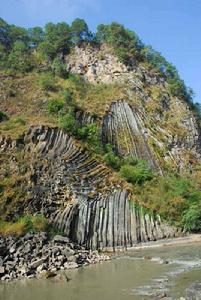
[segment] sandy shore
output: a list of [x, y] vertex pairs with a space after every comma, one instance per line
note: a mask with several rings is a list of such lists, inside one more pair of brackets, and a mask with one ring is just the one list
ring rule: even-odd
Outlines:
[[196, 243], [200, 242], [201, 244], [201, 234], [193, 234], [182, 237], [175, 238], [169, 239], [164, 239], [150, 242], [142, 243], [134, 247], [131, 247], [126, 250], [136, 250], [154, 248], [158, 247], [173, 246], [179, 245], [192, 243]]

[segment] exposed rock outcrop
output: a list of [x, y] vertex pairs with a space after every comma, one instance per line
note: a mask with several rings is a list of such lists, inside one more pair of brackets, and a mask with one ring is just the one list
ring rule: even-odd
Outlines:
[[81, 47], [76, 46], [73, 52], [65, 58], [68, 72], [81, 75], [87, 80], [94, 83], [106, 83], [106, 84], [114, 82], [128, 83], [141, 89], [143, 86], [142, 81], [144, 80], [151, 84], [163, 83], [165, 82], [164, 78], [157, 76], [157, 73], [152, 72], [148, 73], [144, 67], [140, 68], [136, 65], [130, 66], [129, 67], [120, 62], [111, 49], [106, 45], [96, 46], [92, 46], [87, 44], [79, 46]]
[[[155, 218], [144, 211], [143, 208], [135, 206], [130, 197], [129, 191], [125, 189], [121, 181], [115, 179], [113, 174], [106, 166], [99, 163], [85, 150], [84, 150], [67, 134], [56, 128], [49, 128], [43, 126], [39, 127], [32, 127], [20, 143], [21, 151], [29, 152], [36, 156], [38, 161], [42, 160], [42, 165], [32, 165], [32, 173], [29, 186], [30, 199], [29, 204], [29, 210], [34, 213], [40, 211], [53, 221], [56, 226], [63, 230], [66, 235], [75, 243], [85, 246], [90, 249], [115, 249], [119, 247], [125, 248], [136, 244], [142, 242], [168, 237], [172, 237], [176, 235], [176, 230], [162, 223], [159, 217]], [[4, 141], [2, 144], [2, 149], [8, 149], [14, 147], [13, 142]]]
[[181, 98], [173, 97], [169, 91], [169, 85], [165, 78], [155, 69], [141, 64], [130, 66], [129, 67], [120, 62], [108, 46], [103, 45], [99, 47], [97, 46], [82, 45], [81, 47], [75, 47], [74, 52], [66, 58], [67, 69], [72, 73], [79, 74], [87, 81], [97, 84], [105, 83], [109, 84], [114, 82], [123, 86], [124, 99], [114, 99], [113, 103], [110, 102], [105, 108], [106, 112], [103, 122], [103, 141], [111, 143], [119, 154], [124, 155], [135, 155], [148, 161], [154, 169], [161, 170], [171, 165], [175, 170], [184, 170], [192, 167], [192, 162], [195, 163], [201, 159], [201, 130], [196, 118], [187, 102]]
[[162, 223], [159, 217], [154, 218], [143, 210], [143, 208], [135, 206], [129, 199], [129, 194], [125, 189], [108, 196], [102, 197], [99, 199], [81, 203], [77, 203], [77, 205], [69, 205], [62, 211], [55, 214], [54, 219], [54, 223], [68, 236], [74, 241], [91, 249], [112, 250], [120, 248], [125, 248], [134, 246], [139, 243], [161, 239], [165, 237], [172, 237], [176, 235], [176, 230], [167, 225]]
[[105, 144], [109, 143], [113, 145], [117, 153], [122, 156], [134, 156], [143, 159], [148, 162], [153, 169], [159, 170], [159, 166], [156, 157], [150, 147], [149, 147], [146, 135], [146, 129], [140, 116], [138, 113], [133, 111], [129, 105], [125, 102], [121, 101], [117, 101], [112, 103], [110, 109], [106, 114], [103, 120], [103, 126], [102, 130], [103, 142]]
[[58, 235], [51, 239], [49, 239], [46, 233], [42, 232], [40, 233], [29, 233], [24, 236], [17, 239], [11, 237], [3, 238], [0, 237], [0, 248], [2, 248], [0, 252], [0, 280], [5, 281], [16, 279], [39, 277], [46, 278], [56, 276], [56, 272], [60, 270], [65, 270], [72, 269], [108, 260], [110, 259], [108, 255], [100, 254], [96, 251], [88, 251], [81, 247], [70, 242], [68, 238]]
[[139, 107], [130, 105], [124, 101], [121, 100], [113, 102], [103, 118], [102, 135], [103, 143], [114, 145], [113, 146], [117, 154], [124, 156], [133, 156], [143, 159], [148, 162], [153, 169], [162, 173], [164, 162], [168, 162], [180, 169], [187, 167], [184, 162], [188, 163], [188, 157], [184, 154], [188, 153], [189, 157], [189, 163], [194, 158], [199, 160], [201, 156], [200, 136], [199, 128], [194, 117], [186, 107], [186, 116], [181, 120], [182, 122], [180, 130], [185, 132], [182, 138], [176, 135], [172, 135], [160, 126], [160, 121], [156, 121], [151, 127], [147, 121], [146, 112]]
[[[22, 201], [19, 211], [11, 212], [9, 216], [13, 213], [20, 214], [27, 211], [33, 213], [40, 211], [68, 236], [74, 242], [92, 249], [103, 249], [133, 246], [137, 243], [173, 236], [177, 233], [173, 228], [163, 224], [158, 217], [154, 217], [133, 203], [127, 186], [104, 164], [97, 160], [73, 138], [58, 128], [41, 126], [30, 128], [29, 132], [24, 134], [16, 140], [2, 137], [0, 141], [1, 152], [13, 153], [16, 149], [23, 156], [22, 161], [28, 160], [26, 167], [29, 171], [26, 179], [22, 177], [20, 184], [28, 196], [26, 201]], [[84, 109], [76, 112], [77, 121], [82, 125], [93, 123], [102, 123], [102, 144], [111, 143], [118, 155], [125, 156], [134, 156], [146, 160], [153, 169], [162, 173], [165, 168], [169, 170], [188, 170], [194, 167], [201, 157], [201, 139], [200, 128], [195, 117], [187, 103], [183, 100], [171, 95], [168, 84], [163, 76], [149, 65], [138, 64], [128, 67], [121, 63], [108, 47], [85, 46], [75, 47], [74, 52], [66, 57], [67, 68], [69, 72], [82, 75], [84, 79], [95, 84], [110, 83], [121, 87], [121, 99], [104, 100], [102, 114], [93, 115]], [[11, 156], [10, 166], [16, 170], [16, 156]]]

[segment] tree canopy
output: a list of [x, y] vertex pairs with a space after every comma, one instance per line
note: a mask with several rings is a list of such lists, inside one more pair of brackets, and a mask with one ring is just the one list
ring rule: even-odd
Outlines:
[[46, 65], [50, 64], [50, 69], [56, 74], [64, 76], [65, 72], [63, 64], [64, 57], [70, 52], [72, 48], [84, 42], [101, 44], [102, 43], [109, 44], [113, 49], [114, 53], [119, 59], [123, 63], [131, 66], [137, 62], [145, 62], [157, 70], [165, 77], [168, 84], [170, 93], [175, 96], [184, 98], [196, 111], [199, 111], [192, 101], [193, 93], [191, 89], [187, 88], [184, 82], [180, 77], [175, 67], [170, 63], [158, 52], [151, 47], [144, 45], [135, 32], [125, 28], [124, 26], [116, 22], [106, 25], [102, 24], [98, 25], [96, 33], [90, 32], [87, 24], [83, 19], [77, 18], [69, 25], [64, 22], [55, 24], [51, 22], [47, 23], [44, 28], [38, 27], [34, 27], [28, 29], [9, 24], [0, 17], [0, 69], [10, 69], [14, 71], [28, 72], [37, 67], [37, 58], [42, 57], [38, 61], [46, 60]]

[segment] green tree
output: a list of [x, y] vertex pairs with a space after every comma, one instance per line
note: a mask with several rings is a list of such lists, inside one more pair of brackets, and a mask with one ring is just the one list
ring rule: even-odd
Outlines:
[[27, 47], [29, 43], [29, 40], [28, 31], [24, 28], [13, 25], [10, 25], [9, 28], [9, 37], [12, 45], [14, 45], [16, 41], [20, 41], [24, 43]]
[[1, 18], [0, 19], [0, 45], [1, 45], [8, 49], [9, 48], [10, 48], [11, 43], [9, 33], [9, 27], [8, 23]]
[[33, 69], [34, 65], [33, 59], [30, 54], [29, 55], [28, 49], [25, 43], [21, 41], [16, 41], [13, 46], [13, 48], [9, 55], [8, 60], [9, 67], [14, 71], [27, 72]]
[[32, 27], [34, 28], [29, 28], [28, 30], [28, 34], [30, 41], [30, 43], [31, 47], [35, 48], [39, 47], [37, 46], [44, 41], [44, 32], [42, 28], [40, 27]]
[[54, 74], [60, 77], [64, 78], [66, 77], [68, 73], [67, 73], [65, 64], [64, 64], [60, 58], [56, 57], [53, 61], [52, 65], [51, 66], [52, 69]]
[[[69, 52], [71, 42], [70, 39], [70, 29], [69, 25], [64, 22], [60, 22], [62, 23], [55, 24], [51, 23], [47, 23], [45, 26], [45, 38], [44, 42], [40, 46], [40, 50], [43, 51], [44, 55], [47, 55], [48, 58], [52, 59], [59, 55], [63, 58], [63, 56]], [[51, 48], [48, 50], [49, 46]]]
[[92, 39], [92, 35], [89, 31], [87, 23], [82, 19], [80, 19], [78, 18], [74, 20], [71, 25], [71, 31], [72, 41], [74, 44], [78, 44], [83, 41], [89, 41], [91, 37]]
[[133, 32], [129, 30], [124, 28], [124, 26], [115, 22], [113, 22], [109, 25], [105, 25], [101, 24], [97, 27], [97, 32], [96, 36], [97, 40], [101, 43], [105, 42], [113, 46], [114, 48], [114, 52], [123, 63], [128, 64], [132, 63], [133, 58], [138, 59], [140, 58], [140, 51], [142, 47], [142, 44], [140, 40], [137, 35]]

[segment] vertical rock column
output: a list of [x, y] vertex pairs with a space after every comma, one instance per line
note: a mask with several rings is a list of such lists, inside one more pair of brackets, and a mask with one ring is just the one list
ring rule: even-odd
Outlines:
[[172, 237], [175, 235], [175, 231], [167, 225], [161, 224], [159, 217], [155, 221], [153, 217], [145, 212], [142, 207], [137, 207], [134, 203], [129, 200], [129, 196], [127, 190], [121, 190], [106, 198], [102, 198], [87, 202], [67, 206], [65, 210], [57, 212], [56, 216], [54, 216], [54, 222], [57, 227], [63, 230], [66, 235], [70, 237], [73, 241], [90, 249], [115, 250], [119, 248], [124, 248], [131, 247], [139, 243], [168, 237]]
[[158, 163], [156, 158], [153, 152], [150, 148], [148, 144], [147, 139], [144, 133], [143, 123], [138, 114], [133, 112], [131, 108], [126, 102], [120, 101], [116, 101], [111, 104], [110, 109], [104, 117], [103, 119], [102, 134], [102, 139], [104, 144], [109, 143], [113, 145], [116, 152], [117, 153], [122, 156], [134, 156], [146, 160], [150, 165], [154, 169], [159, 169]]

